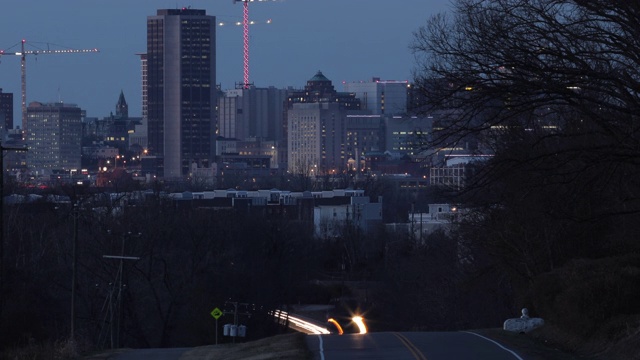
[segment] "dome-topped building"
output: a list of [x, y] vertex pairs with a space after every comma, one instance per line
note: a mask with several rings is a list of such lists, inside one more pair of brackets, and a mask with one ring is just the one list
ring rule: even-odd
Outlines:
[[328, 174], [339, 174], [347, 168], [346, 127], [348, 115], [360, 112], [360, 102], [353, 93], [337, 92], [329, 79], [319, 70], [313, 77], [308, 80], [304, 90], [292, 92], [288, 98], [286, 132], [287, 130], [288, 170], [294, 174], [304, 174], [314, 176]]
[[308, 80], [304, 90], [292, 92], [288, 99], [288, 104], [289, 108], [295, 103], [309, 103], [332, 102], [336, 102], [343, 108], [349, 110], [360, 110], [360, 100], [356, 98], [355, 93], [337, 92], [334, 87], [331, 80], [330, 80], [319, 70], [313, 77]]

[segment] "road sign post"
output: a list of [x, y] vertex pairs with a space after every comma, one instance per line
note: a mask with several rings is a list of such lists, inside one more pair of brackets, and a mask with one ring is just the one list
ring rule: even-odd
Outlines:
[[218, 342], [218, 320], [223, 314], [223, 312], [217, 307], [216, 306], [210, 313], [213, 318], [214, 316], [215, 322], [215, 343], [217, 346]]

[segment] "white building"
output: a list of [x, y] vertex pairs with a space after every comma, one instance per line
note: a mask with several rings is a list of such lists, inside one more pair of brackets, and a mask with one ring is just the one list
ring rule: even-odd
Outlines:
[[319, 102], [315, 103], [295, 103], [288, 112], [288, 167], [290, 172], [302, 174], [313, 175], [337, 172], [346, 167], [347, 160], [345, 155], [347, 112], [339, 103], [327, 102]]
[[364, 195], [364, 190], [352, 190], [347, 203], [321, 204], [323, 203], [316, 204], [314, 208], [314, 224], [316, 237], [325, 239], [340, 236], [345, 227], [352, 226], [365, 233], [372, 230], [376, 224], [380, 224], [382, 220], [382, 203], [381, 199], [375, 203], [371, 203], [369, 197]]

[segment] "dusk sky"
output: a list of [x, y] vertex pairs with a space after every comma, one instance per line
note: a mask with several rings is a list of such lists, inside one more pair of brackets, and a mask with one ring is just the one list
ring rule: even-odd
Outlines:
[[[103, 117], [114, 111], [120, 90], [124, 91], [129, 107], [130, 116], [141, 116], [141, 69], [138, 54], [146, 51], [146, 19], [158, 9], [185, 7], [204, 9], [220, 21], [230, 23], [242, 20], [242, 4], [226, 0], [195, 0], [187, 1], [165, 0], [2, 0], [3, 19], [0, 23], [0, 50], [20, 52], [20, 41], [24, 39], [42, 49], [60, 49], [67, 48], [84, 49], [99, 48], [99, 54], [27, 55], [27, 101], [77, 103], [90, 117]], [[338, 91], [342, 90], [342, 82], [367, 81], [376, 76], [386, 80], [410, 80], [415, 59], [408, 48], [414, 33], [433, 14], [448, 10], [450, 0], [278, 0], [249, 3], [250, 18], [258, 23], [250, 27], [250, 80], [258, 87], [272, 86], [302, 88], [319, 69], [331, 80]], [[242, 26], [217, 27], [217, 82], [225, 89], [234, 88], [236, 82], [242, 82]], [[0, 56], [0, 89], [14, 94], [14, 124], [20, 125], [20, 57]]]

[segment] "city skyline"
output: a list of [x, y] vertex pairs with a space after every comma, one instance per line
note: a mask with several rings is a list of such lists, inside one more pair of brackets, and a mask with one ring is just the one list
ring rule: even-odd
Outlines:
[[[14, 14], [0, 24], [0, 48], [9, 52], [19, 51], [22, 38], [42, 48], [64, 48], [46, 44], [59, 44], [75, 49], [98, 48], [100, 53], [88, 54], [27, 56], [27, 101], [76, 103], [92, 117], [103, 117], [114, 111], [121, 89], [129, 103], [131, 116], [141, 116], [141, 69], [138, 54], [146, 51], [146, 18], [162, 8], [190, 7], [203, 10], [228, 25], [217, 27], [217, 82], [223, 89], [231, 89], [242, 80], [242, 27], [228, 24], [241, 20], [242, 6], [229, 0], [219, 1], [193, 0], [189, 2], [139, 0], [133, 4], [124, 0], [102, 1], [65, 0], [54, 3], [42, 3], [36, 0], [10, 0], [3, 6]], [[409, 0], [400, 4], [388, 1], [334, 0], [280, 0], [267, 3], [254, 2], [250, 6], [250, 18], [258, 23], [250, 27], [250, 81], [260, 88], [269, 86], [301, 88], [319, 69], [342, 91], [342, 82], [370, 81], [372, 77], [391, 80], [410, 80], [414, 62], [408, 47], [414, 32], [433, 14], [447, 10], [448, 0]], [[14, 125], [20, 125], [20, 57], [4, 55], [0, 59], [0, 89], [14, 94]]]

